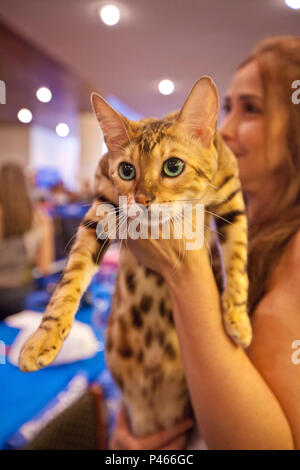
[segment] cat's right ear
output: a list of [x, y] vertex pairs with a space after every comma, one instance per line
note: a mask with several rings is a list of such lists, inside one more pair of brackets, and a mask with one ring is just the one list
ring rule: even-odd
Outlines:
[[96, 93], [91, 93], [91, 101], [92, 107], [102, 130], [104, 137], [105, 142], [109, 150], [113, 152], [119, 150], [124, 144], [130, 140], [131, 129], [129, 120], [120, 114], [111, 107], [106, 101], [106, 100]]

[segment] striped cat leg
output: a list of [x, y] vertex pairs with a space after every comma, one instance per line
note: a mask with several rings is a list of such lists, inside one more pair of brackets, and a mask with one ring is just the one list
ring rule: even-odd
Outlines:
[[[247, 232], [247, 219], [244, 202], [241, 189], [237, 179], [227, 177], [226, 181], [219, 192], [223, 192], [222, 202], [210, 207], [210, 210], [217, 214], [216, 219], [217, 228], [220, 235], [219, 239], [220, 243], [226, 276], [226, 282], [224, 291], [222, 297], [222, 302], [224, 317], [224, 323], [226, 331], [234, 341], [236, 343], [243, 347], [249, 346], [252, 336], [251, 326], [247, 311], [248, 289], [247, 258], [248, 235]], [[227, 196], [224, 195], [226, 191]]]
[[19, 361], [19, 366], [22, 371], [33, 371], [46, 366], [52, 362], [55, 358], [70, 330], [82, 295], [88, 286], [92, 277], [97, 270], [105, 252], [110, 244], [109, 240], [101, 240], [97, 237], [96, 228], [100, 218], [96, 215], [99, 202], [94, 203], [84, 218], [77, 232], [75, 242], [70, 253], [67, 264], [62, 277], [54, 292], [45, 312], [39, 327], [25, 343], [21, 351]]

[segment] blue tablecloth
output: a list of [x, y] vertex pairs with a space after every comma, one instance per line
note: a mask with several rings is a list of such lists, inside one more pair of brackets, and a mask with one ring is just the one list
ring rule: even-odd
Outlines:
[[[118, 394], [117, 390], [105, 365], [104, 350], [97, 353], [94, 357], [69, 364], [49, 367], [32, 373], [23, 373], [15, 366], [9, 363], [6, 357], [5, 364], [0, 364], [0, 448], [19, 448], [26, 444], [26, 440], [31, 434], [31, 427], [33, 427], [49, 413], [49, 409], [61, 406], [60, 402], [69, 398], [83, 383], [96, 382], [102, 384], [108, 400], [113, 399], [116, 403]], [[104, 332], [106, 321], [110, 308], [113, 279], [108, 282], [100, 283], [96, 281], [92, 281], [87, 298], [82, 304], [76, 316], [77, 320], [90, 324], [96, 336], [104, 346]], [[34, 310], [42, 311], [50, 296], [44, 291], [33, 293], [26, 306]], [[9, 347], [13, 342], [19, 331], [0, 322], [0, 341], [4, 342], [8, 351]], [[20, 427], [27, 422], [27, 430], [25, 434], [20, 432]], [[108, 425], [113, 426], [111, 418]]]

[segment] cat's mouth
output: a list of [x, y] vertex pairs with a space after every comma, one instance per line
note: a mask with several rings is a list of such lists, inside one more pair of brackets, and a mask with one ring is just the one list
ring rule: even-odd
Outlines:
[[171, 204], [162, 204], [152, 203], [148, 208], [141, 204], [134, 203], [128, 205], [121, 208], [123, 215], [127, 217], [128, 221], [138, 221], [141, 225], [154, 226], [158, 226], [159, 224], [163, 224], [172, 220], [177, 217], [178, 208], [176, 208]]

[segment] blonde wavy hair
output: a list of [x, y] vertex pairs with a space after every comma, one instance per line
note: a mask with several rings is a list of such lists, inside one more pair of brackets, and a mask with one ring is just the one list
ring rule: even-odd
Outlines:
[[[248, 260], [249, 278], [249, 313], [251, 314], [266, 291], [266, 283], [272, 271], [283, 253], [285, 247], [291, 238], [300, 228], [300, 104], [293, 104], [292, 97], [293, 90], [292, 83], [296, 80], [300, 80], [300, 36], [284, 36], [265, 39], [256, 46], [250, 56], [240, 65], [239, 69], [254, 60], [258, 63], [263, 85], [266, 108], [266, 159], [272, 151], [279, 151], [283, 158], [283, 183], [277, 190], [269, 204], [264, 209], [249, 225], [249, 256]], [[276, 140], [276, 149], [273, 148]]]

